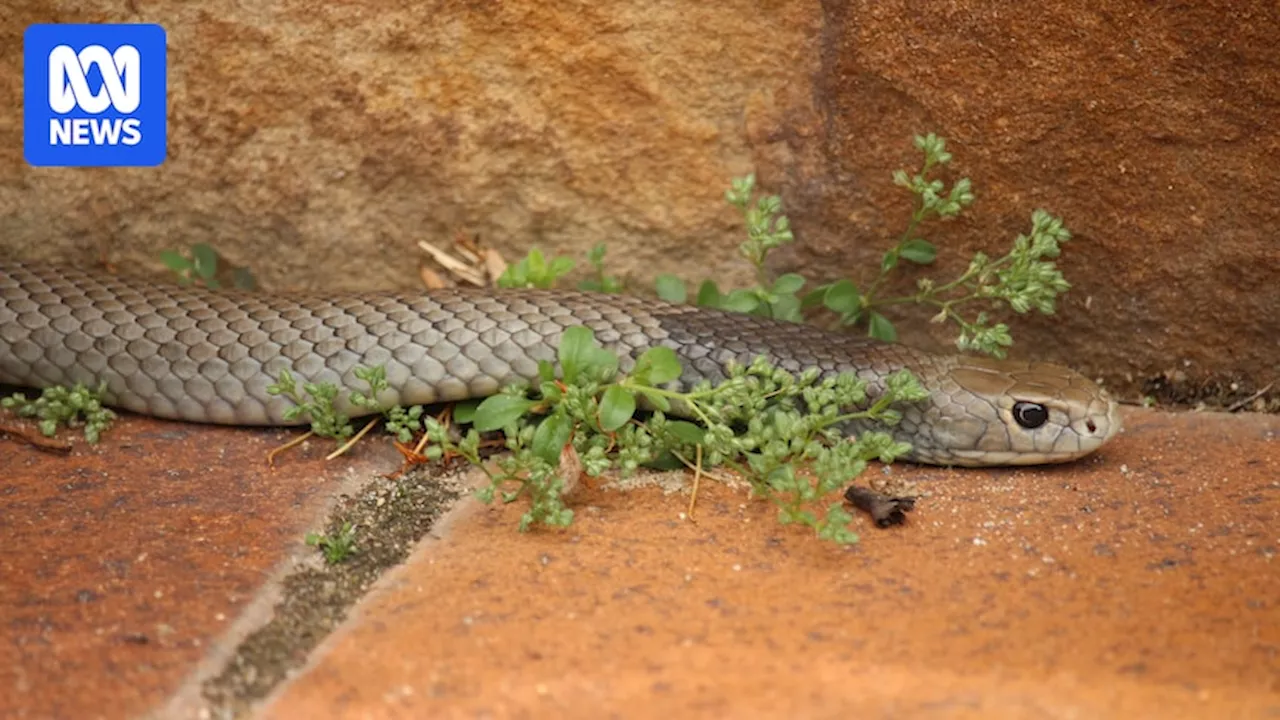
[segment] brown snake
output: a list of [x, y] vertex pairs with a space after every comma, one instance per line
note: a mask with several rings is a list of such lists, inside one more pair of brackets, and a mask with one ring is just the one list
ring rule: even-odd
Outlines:
[[[721, 380], [728, 360], [748, 363], [759, 354], [785, 370], [853, 371], [868, 382], [871, 397], [883, 391], [884, 378], [903, 367], [912, 371], [932, 394], [926, 402], [903, 406], [903, 422], [889, 431], [914, 447], [908, 460], [929, 464], [975, 466], [1067, 462], [1095, 451], [1121, 428], [1116, 405], [1100, 387], [1073, 371], [1053, 365], [937, 354], [810, 326], [628, 296], [567, 291], [450, 289], [418, 293], [368, 293], [333, 295], [279, 295], [208, 291], [47, 265], [0, 261], [0, 383], [32, 387], [106, 382], [105, 403], [139, 413], [174, 420], [246, 426], [287, 425], [282, 416], [291, 403], [266, 391], [282, 369], [290, 369], [301, 382], [330, 382], [349, 389], [365, 387], [352, 375], [355, 367], [385, 365], [390, 390], [379, 400], [408, 406], [483, 397], [516, 380], [536, 378], [538, 360], [554, 361], [560, 333], [574, 324], [590, 327], [603, 346], [618, 352], [625, 372], [643, 350], [661, 343], [673, 349], [684, 364], [683, 387], [703, 379]], [[338, 409], [357, 417], [363, 411], [341, 402]]]

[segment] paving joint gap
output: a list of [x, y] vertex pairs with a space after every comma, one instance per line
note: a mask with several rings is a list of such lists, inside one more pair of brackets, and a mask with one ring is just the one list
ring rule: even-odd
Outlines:
[[460, 479], [467, 467], [463, 461], [452, 461], [442, 468], [440, 463], [416, 466], [393, 478], [379, 475], [354, 489], [343, 488], [325, 516], [322, 533], [332, 537], [349, 521], [355, 528], [355, 551], [340, 563], [328, 564], [318, 548], [306, 547], [285, 560], [277, 578], [252, 602], [226, 635], [237, 644], [221, 655], [211, 671], [205, 664], [164, 709], [165, 716], [182, 712], [175, 706], [200, 707], [198, 717], [233, 718], [249, 716], [257, 704], [306, 665], [312, 652], [349, 617], [350, 611], [367, 594], [381, 576], [405, 560], [442, 517], [465, 495], [465, 481]]

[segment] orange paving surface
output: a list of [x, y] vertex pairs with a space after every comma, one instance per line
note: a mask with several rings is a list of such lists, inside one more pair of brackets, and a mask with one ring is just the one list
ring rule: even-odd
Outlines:
[[308, 671], [280, 692], [264, 717], [846, 717], [1277, 717], [1280, 707], [1280, 417], [1129, 413], [1129, 431], [1097, 458], [1065, 468], [980, 472], [913, 469], [936, 495], [922, 503], [907, 526], [887, 531], [865, 530], [862, 543], [850, 550], [827, 548], [798, 530], [779, 527], [769, 508], [719, 486], [703, 495], [697, 526], [677, 519], [685, 499], [660, 493], [582, 492], [579, 519], [569, 532], [513, 533], [520, 508], [476, 509], [387, 578], [344, 631], [332, 637]]
[[[983, 471], [896, 467], [930, 492], [903, 527], [880, 531], [859, 520], [863, 542], [850, 550], [824, 546], [799, 529], [778, 526], [771, 508], [718, 485], [704, 484], [696, 525], [679, 520], [687, 498], [646, 489], [624, 493], [587, 487], [574, 496], [579, 518], [568, 532], [516, 533], [519, 509], [464, 505], [447, 528], [386, 577], [294, 681], [282, 687], [260, 714], [271, 718], [717, 716], [1280, 718], [1280, 417], [1127, 411], [1125, 432], [1094, 459], [1057, 468]], [[133, 717], [164, 704], [297, 544], [341, 486], [351, 462], [321, 469], [321, 444], [265, 473], [261, 453], [290, 434], [184, 426], [128, 418], [99, 446], [56, 458], [0, 438], [0, 539], [0, 614], [7, 637], [0, 649], [0, 717]], [[395, 468], [395, 457], [370, 452], [363, 470]]]
[[273, 472], [263, 462], [266, 451], [298, 435], [294, 432], [215, 428], [162, 422], [131, 416], [117, 421], [97, 447], [76, 439], [71, 456], [50, 455], [0, 435], [0, 618], [5, 636], [0, 644], [0, 718], [128, 718], [154, 707], [176, 689], [272, 575], [277, 565], [299, 550], [305, 533], [319, 527], [328, 504], [352, 467], [371, 473], [377, 451], [366, 451], [344, 467], [323, 468], [322, 458], [333, 446], [317, 442], [283, 456]]

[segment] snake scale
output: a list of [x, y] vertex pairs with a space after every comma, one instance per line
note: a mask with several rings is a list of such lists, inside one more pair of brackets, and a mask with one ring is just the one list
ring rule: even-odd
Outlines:
[[[415, 293], [274, 294], [210, 291], [51, 265], [0, 260], [0, 383], [27, 387], [106, 382], [106, 404], [153, 417], [192, 422], [253, 426], [287, 425], [282, 416], [291, 403], [266, 391], [281, 369], [290, 369], [300, 381], [331, 382], [347, 388], [365, 387], [352, 375], [355, 367], [384, 365], [390, 389], [380, 400], [408, 406], [488, 396], [508, 382], [536, 377], [538, 360], [554, 361], [558, 339], [565, 328], [585, 324], [603, 345], [619, 354], [624, 372], [646, 348], [661, 344], [674, 349], [684, 365], [683, 387], [702, 379], [722, 380], [728, 361], [748, 363], [759, 354], [785, 370], [853, 371], [868, 382], [871, 397], [883, 391], [885, 378], [902, 367], [911, 370], [930, 392], [930, 399], [903, 407], [903, 421], [890, 432], [914, 446], [907, 460], [930, 464], [968, 466], [1044, 464], [1069, 461], [1096, 451], [1121, 428], [1116, 405], [1095, 383], [1068, 369], [1048, 364], [937, 354], [801, 324], [629, 296], [560, 290], [449, 289]], [[356, 417], [362, 411], [340, 402], [338, 408]]]

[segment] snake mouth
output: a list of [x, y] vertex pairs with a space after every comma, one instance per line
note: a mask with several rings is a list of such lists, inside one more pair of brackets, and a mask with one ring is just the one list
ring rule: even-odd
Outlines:
[[1094, 448], [1072, 451], [1033, 453], [1011, 451], [1001, 452], [953, 450], [950, 460], [939, 460], [939, 464], [966, 467], [998, 467], [1027, 466], [1069, 463], [1092, 454]]

